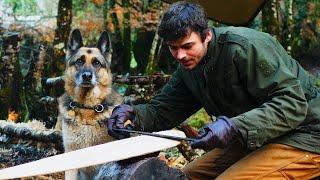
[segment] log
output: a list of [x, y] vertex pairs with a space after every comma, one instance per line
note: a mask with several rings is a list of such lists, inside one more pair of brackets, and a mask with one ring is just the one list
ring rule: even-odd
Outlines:
[[125, 164], [117, 162], [110, 163], [103, 165], [97, 174], [94, 179], [98, 180], [99, 179], [124, 179], [129, 180], [142, 179], [165, 180], [165, 179], [176, 180], [183, 180], [187, 179], [186, 175], [179, 169], [169, 167], [165, 162], [156, 157], [147, 158], [140, 161], [129, 164]]
[[[171, 75], [157, 74], [153, 74], [155, 75], [145, 76], [128, 76], [118, 75], [113, 77], [113, 82], [115, 83], [124, 84], [128, 84], [130, 85], [135, 84], [144, 85], [151, 84], [155, 84], [155, 86], [161, 87], [167, 82], [168, 82], [171, 77]], [[51, 87], [55, 86], [62, 87], [64, 86], [64, 81], [62, 76], [58, 77], [48, 78], [43, 78], [41, 81], [43, 87]]]
[[[0, 60], [0, 95], [1, 93], [0, 100], [0, 104], [1, 108], [0, 111], [0, 115], [9, 117], [7, 112], [13, 112], [17, 114], [21, 114], [23, 110], [21, 101], [22, 93], [21, 95], [22, 89], [22, 78], [21, 74], [18, 54], [20, 49], [19, 47], [19, 43], [22, 39], [20, 33], [16, 32], [9, 32], [0, 37], [3, 40], [2, 43], [1, 55], [3, 55]], [[17, 119], [11, 119], [16, 121]]]
[[[63, 149], [61, 133], [59, 131], [44, 129], [46, 128], [41, 127], [35, 128], [37, 127], [32, 127], [32, 125], [27, 123], [17, 123], [9, 122], [4, 120], [0, 120], [0, 133], [8, 135], [12, 137], [15, 137], [23, 139], [29, 139], [43, 142], [47, 143], [51, 143], [59, 149]], [[38, 126], [39, 124], [34, 123], [35, 126]]]

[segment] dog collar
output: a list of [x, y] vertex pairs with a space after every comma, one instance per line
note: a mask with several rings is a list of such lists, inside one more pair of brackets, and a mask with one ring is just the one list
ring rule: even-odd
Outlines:
[[108, 109], [109, 104], [107, 103], [98, 104], [93, 106], [86, 106], [82, 104], [72, 101], [70, 101], [68, 105], [69, 109], [79, 108], [86, 109], [91, 109], [98, 113], [102, 113], [103, 111]]

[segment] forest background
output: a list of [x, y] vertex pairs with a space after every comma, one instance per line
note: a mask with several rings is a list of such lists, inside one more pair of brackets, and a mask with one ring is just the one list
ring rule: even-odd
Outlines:
[[[163, 75], [172, 73], [175, 69], [177, 62], [173, 60], [167, 47], [157, 35], [156, 31], [161, 15], [169, 5], [159, 0], [0, 0], [0, 6], [0, 119], [6, 119], [16, 122], [24, 122], [34, 119], [44, 122], [48, 128], [53, 127], [56, 121], [57, 113], [56, 98], [63, 93], [63, 88], [58, 88], [60, 85], [48, 86], [44, 83], [47, 78], [62, 76], [64, 69], [64, 50], [70, 31], [75, 28], [80, 28], [86, 45], [94, 45], [101, 32], [106, 29], [111, 33], [113, 49], [112, 68], [113, 75], [138, 76], [148, 77], [157, 74]], [[272, 34], [283, 45], [290, 55], [302, 64], [304, 68], [316, 76], [320, 77], [320, 0], [270, 0], [256, 17], [247, 27]], [[158, 89], [151, 83], [143, 86], [134, 85], [135, 92], [147, 99]], [[118, 91], [124, 95], [128, 95], [130, 85], [118, 85]], [[198, 127], [203, 125], [202, 121], [197, 120], [203, 118], [205, 113], [199, 113], [202, 115], [194, 117], [193, 126]], [[210, 19], [210, 26], [227, 26]]]

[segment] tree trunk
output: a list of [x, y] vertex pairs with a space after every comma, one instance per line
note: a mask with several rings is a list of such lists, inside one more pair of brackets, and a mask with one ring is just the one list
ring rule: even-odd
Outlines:
[[57, 26], [56, 31], [55, 29], [54, 45], [56, 45], [60, 43], [65, 43], [63, 44], [67, 45], [69, 34], [71, 29], [72, 17], [72, 0], [59, 0], [58, 7]]
[[104, 29], [108, 29], [110, 32], [110, 28], [109, 25], [112, 21], [110, 14], [110, 0], [105, 0], [103, 6], [103, 10], [104, 24], [103, 22]]
[[1, 60], [0, 71], [0, 94], [1, 102], [0, 100], [1, 110], [1, 117], [8, 117], [8, 119], [15, 121], [19, 120], [20, 116], [22, 112], [22, 108], [21, 97], [23, 84], [23, 78], [22, 78], [20, 66], [18, 58], [19, 49], [18, 44], [21, 39], [20, 34], [16, 33], [8, 33], [3, 36], [3, 46], [2, 46], [4, 54]]
[[271, 0], [266, 3], [264, 8], [262, 10], [262, 31], [269, 33], [276, 36], [279, 41], [281, 39], [279, 34], [280, 30], [280, 28], [278, 18], [278, 10], [279, 4], [278, 0]]
[[124, 49], [123, 54], [124, 52], [123, 63], [124, 68], [122, 73], [124, 74], [129, 72], [130, 70], [130, 66], [132, 55], [131, 34], [130, 14], [129, 5], [129, 0], [124, 0], [122, 1], [124, 8], [124, 25], [123, 23], [124, 30], [123, 35]]
[[293, 0], [288, 0], [283, 2], [284, 4], [284, 9], [285, 7], [284, 14], [284, 23], [282, 33], [283, 31], [283, 38], [282, 44], [286, 49], [289, 54], [291, 54], [291, 47], [290, 45], [292, 41], [292, 32], [293, 26], [292, 28], [293, 22], [292, 6]]
[[111, 71], [116, 74], [119, 74], [123, 72], [124, 70], [123, 55], [122, 51], [123, 52], [124, 47], [122, 35], [122, 28], [121, 28], [117, 14], [115, 10], [116, 8], [116, 0], [109, 0], [110, 5], [110, 9], [112, 9], [112, 13], [110, 14], [113, 27], [114, 27], [111, 32], [114, 34], [114, 38], [112, 39], [113, 47], [112, 62], [111, 67]]
[[148, 63], [146, 69], [146, 74], [151, 74], [155, 72], [156, 66], [156, 59], [155, 61], [156, 55], [156, 50], [159, 45], [159, 43], [162, 43], [162, 41], [160, 40], [158, 35], [157, 32], [156, 32], [152, 43], [149, 56], [148, 61]]
[[155, 32], [150, 30], [146, 30], [145, 28], [140, 28], [138, 29], [137, 30], [137, 35], [136, 33], [137, 38], [133, 46], [133, 50], [135, 59], [137, 63], [137, 67], [136, 72], [138, 73], [145, 74], [146, 72], [146, 68], [147, 66], [150, 53], [151, 46], [155, 35]]
[[63, 72], [64, 68], [64, 58], [65, 56], [64, 49], [62, 49], [67, 47], [68, 39], [71, 30], [72, 16], [72, 0], [59, 0], [58, 7], [57, 23], [57, 27], [55, 31], [55, 35], [53, 45], [54, 46], [53, 53], [53, 62], [51, 62], [51, 66], [49, 65], [47, 69], [50, 72], [51, 76], [55, 76], [59, 75]]

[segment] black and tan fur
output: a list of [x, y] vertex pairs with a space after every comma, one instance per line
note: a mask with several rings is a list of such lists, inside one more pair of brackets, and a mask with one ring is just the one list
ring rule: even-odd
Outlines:
[[[122, 103], [122, 99], [120, 95], [115, 92], [112, 88], [112, 75], [110, 70], [111, 56], [111, 44], [109, 35], [106, 31], [101, 34], [97, 47], [83, 47], [82, 39], [80, 31], [77, 29], [71, 33], [66, 54], [66, 67], [64, 75], [65, 87], [65, 94], [59, 98], [59, 110], [58, 123], [61, 123], [61, 127], [65, 152], [71, 151], [86, 147], [108, 142], [114, 139], [108, 136], [104, 121], [109, 117], [114, 107]], [[67, 171], [65, 179], [92, 179], [97, 167], [90, 167], [77, 170]], [[103, 112], [99, 113], [89, 107], [93, 107], [99, 104], [107, 104], [106, 108]], [[80, 105], [78, 107], [70, 106], [71, 101]], [[82, 106], [88, 107], [90, 108], [81, 108]], [[89, 157], [80, 157], [83, 158], [91, 158]]]

